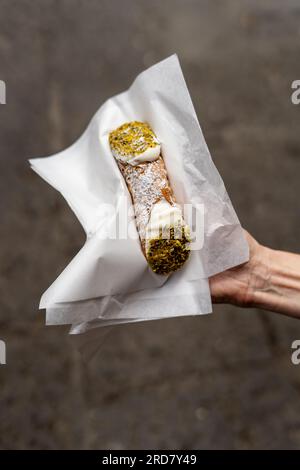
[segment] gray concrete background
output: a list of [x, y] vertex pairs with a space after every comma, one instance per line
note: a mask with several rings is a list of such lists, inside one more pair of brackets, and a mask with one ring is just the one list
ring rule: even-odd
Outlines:
[[71, 259], [84, 242], [84, 233], [61, 196], [28, 169], [27, 158], [48, 155], [68, 146], [81, 134], [94, 112], [106, 98], [127, 88], [139, 71], [174, 52], [178, 53], [207, 142], [243, 225], [261, 242], [280, 249], [299, 251], [300, 106], [290, 104], [291, 82], [300, 78], [299, 46], [300, 34], [300, 5], [297, 0], [271, 1], [121, 0], [0, 0], [0, 78], [7, 82], [7, 104], [0, 106], [0, 172], [1, 178], [0, 337], [7, 342], [7, 366], [0, 366], [0, 447], [8, 449], [210, 448], [300, 448], [300, 368], [290, 364], [291, 341], [300, 337], [300, 322], [267, 312], [219, 306], [212, 316], [159, 321], [114, 329], [104, 339], [94, 337], [92, 345], [101, 345], [100, 352], [85, 362], [63, 328], [44, 327], [44, 316], [37, 308], [40, 295]]

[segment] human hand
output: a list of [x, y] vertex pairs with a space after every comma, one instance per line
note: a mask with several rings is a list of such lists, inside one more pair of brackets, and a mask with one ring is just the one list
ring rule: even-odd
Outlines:
[[245, 236], [249, 245], [249, 261], [241, 265], [218, 274], [210, 278], [210, 286], [212, 299], [213, 303], [227, 303], [243, 307], [258, 307], [296, 317], [300, 317], [300, 255], [270, 249], [259, 244], [248, 232], [244, 231]]

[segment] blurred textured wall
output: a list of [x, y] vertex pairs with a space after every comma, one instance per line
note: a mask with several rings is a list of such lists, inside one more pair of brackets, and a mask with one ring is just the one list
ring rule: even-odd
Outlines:
[[0, 105], [1, 244], [0, 269], [0, 338], [7, 342], [7, 366], [0, 366], [0, 448], [72, 448], [300, 448], [300, 369], [290, 363], [291, 341], [300, 337], [300, 322], [258, 310], [242, 310], [228, 306], [216, 307], [213, 315], [203, 318], [184, 318], [117, 328], [104, 339], [96, 338], [93, 344], [102, 344], [100, 352], [85, 362], [63, 329], [44, 326], [44, 316], [38, 309], [39, 296], [71, 259], [84, 243], [84, 233], [63, 198], [29, 169], [27, 158], [49, 155], [70, 145], [82, 132], [99, 105], [110, 96], [126, 89], [139, 71], [174, 52], [178, 54], [209, 147], [242, 223], [260, 242], [282, 249], [300, 251], [299, 194], [300, 158], [299, 124], [300, 106], [291, 104], [291, 81], [300, 78], [299, 46], [300, 36], [300, 5], [298, 0], [249, 1], [145, 0], [0, 0], [0, 78], [7, 84], [7, 105]]

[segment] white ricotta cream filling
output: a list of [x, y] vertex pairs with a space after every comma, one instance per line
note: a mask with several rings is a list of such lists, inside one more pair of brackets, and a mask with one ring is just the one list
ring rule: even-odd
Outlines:
[[185, 226], [185, 224], [182, 216], [182, 212], [180, 207], [169, 204], [166, 200], [162, 200], [154, 205], [151, 212], [149, 221], [146, 228], [146, 239], [148, 240], [158, 238], [162, 230], [163, 238], [168, 238], [168, 230], [171, 226], [178, 225]]
[[160, 144], [158, 144], [154, 147], [150, 147], [143, 152], [135, 155], [128, 155], [124, 156], [119, 154], [113, 150], [112, 151], [113, 154], [116, 159], [124, 163], [127, 163], [133, 166], [136, 166], [144, 162], [151, 162], [159, 158], [161, 148]]

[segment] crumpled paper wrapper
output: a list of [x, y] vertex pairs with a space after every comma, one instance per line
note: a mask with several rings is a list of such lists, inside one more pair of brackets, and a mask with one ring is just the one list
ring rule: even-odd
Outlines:
[[[87, 237], [84, 246], [43, 295], [40, 302], [40, 308], [46, 308], [46, 324], [72, 324], [71, 333], [79, 333], [101, 326], [178, 316], [204, 314], [212, 311], [208, 277], [240, 264], [248, 260], [248, 246], [239, 222], [221, 178], [213, 163], [202, 133], [181, 69], [177, 56], [173, 55], [141, 73], [127, 91], [111, 98], [100, 107], [83, 134], [71, 147], [51, 157], [30, 159], [31, 168], [63, 195], [84, 228]], [[104, 204], [112, 204], [117, 210], [125, 199], [129, 207], [132, 203], [126, 185], [109, 148], [108, 136], [111, 131], [125, 122], [134, 120], [145, 121], [149, 123], [162, 144], [162, 152], [169, 178], [177, 200], [181, 205], [192, 204], [201, 221], [201, 241], [191, 253], [190, 258], [181, 270], [167, 277], [154, 274], [149, 268], [142, 252], [138, 235], [125, 239], [110, 239], [105, 236], [105, 232], [115, 221], [115, 215], [104, 210]], [[132, 216], [128, 215], [127, 224], [132, 223]], [[186, 220], [192, 226], [193, 220]]]

